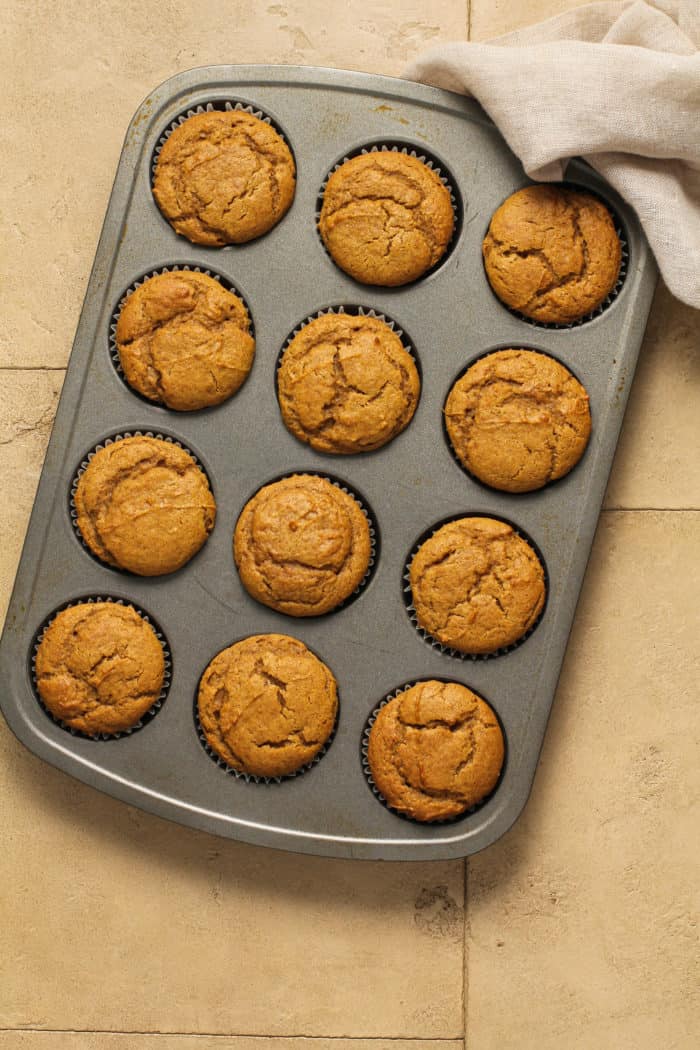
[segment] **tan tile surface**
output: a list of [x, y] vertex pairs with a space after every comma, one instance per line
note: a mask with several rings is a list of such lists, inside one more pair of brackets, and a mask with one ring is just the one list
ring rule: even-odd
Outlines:
[[1, 723], [0, 732], [0, 797], [2, 804], [0, 871], [0, 908], [0, 1028], [17, 1027], [263, 1034], [459, 1037], [462, 1032], [462, 863], [391, 865], [328, 861], [266, 851], [211, 837], [141, 813], [80, 784], [31, 756]]
[[0, 510], [0, 623], [4, 622], [5, 615], [16, 570], [63, 378], [63, 371], [13, 371], [0, 369], [0, 476], [2, 487], [2, 506]]
[[468, 1050], [591, 1050], [691, 1050], [700, 1010], [698, 955], [698, 836], [697, 596], [700, 585], [700, 513], [612, 513], [602, 517], [531, 801], [519, 823], [501, 842], [468, 862]]
[[581, 6], [590, 0], [471, 0], [470, 28], [472, 40], [484, 40], [543, 20], [573, 8]]
[[660, 284], [657, 289], [633, 385], [605, 502], [605, 507], [700, 507], [700, 313], [673, 299], [664, 285]]
[[108, 0], [64, 0], [60, 2], [7, 0], [0, 21], [0, 67], [7, 71], [3, 94], [6, 119], [0, 122], [0, 152], [11, 160], [0, 182], [0, 212], [6, 226], [0, 285], [0, 365], [63, 365], [67, 360], [124, 134], [135, 109], [152, 87], [181, 70], [204, 64], [262, 62], [339, 66], [397, 75], [411, 56], [432, 42], [466, 36], [466, 0], [444, 0], [434, 12], [421, 0], [294, 0], [254, 3], [243, 0], [208, 0], [207, 4], [161, 0], [148, 4], [133, 0], [116, 4]]

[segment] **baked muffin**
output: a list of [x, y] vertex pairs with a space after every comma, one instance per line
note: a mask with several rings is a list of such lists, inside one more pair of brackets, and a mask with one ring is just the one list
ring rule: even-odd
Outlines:
[[116, 328], [116, 344], [126, 381], [142, 396], [176, 410], [189, 411], [219, 404], [236, 392], [245, 380], [252, 365], [255, 349], [247, 309], [239, 297], [223, 288], [219, 282], [205, 274], [182, 270], [152, 276], [129, 295], [120, 313]]
[[234, 557], [243, 585], [251, 596], [263, 604], [294, 617], [316, 616], [328, 612], [346, 600], [360, 584], [369, 568], [371, 553], [371, 540], [368, 520], [360, 505], [353, 497], [326, 479], [299, 473], [263, 487], [245, 506], [237, 522], [234, 537]]
[[583, 386], [563, 365], [546, 355], [531, 350], [507, 349], [489, 354], [476, 361], [452, 387], [445, 405], [445, 421], [451, 444], [459, 460], [472, 474], [491, 487], [513, 493], [532, 491], [567, 474], [582, 457], [590, 435], [591, 421], [588, 396]]
[[527, 317], [543, 323], [565, 324], [578, 320], [597, 308], [615, 287], [620, 270], [621, 244], [609, 211], [597, 197], [585, 192], [548, 184], [526, 186], [512, 195], [495, 211], [483, 244], [483, 255], [487, 277], [495, 293], [506, 305]]
[[531, 546], [503, 521], [484, 517], [466, 517], [445, 524], [420, 546], [410, 565], [410, 585], [417, 622], [429, 635], [446, 647], [468, 654], [485, 654], [495, 652], [518, 641], [537, 621], [545, 603], [545, 582], [543, 566]]
[[460, 683], [434, 681], [421, 681], [389, 701], [379, 710], [369, 735], [368, 762], [375, 786], [390, 806], [415, 820], [426, 822], [455, 818], [482, 801], [496, 786], [505, 755], [503, 736], [495, 714], [486, 702]]
[[247, 242], [269, 231], [289, 209], [295, 194], [295, 165], [291, 151], [277, 131], [264, 121], [244, 111], [215, 111], [192, 115], [170, 133], [157, 159], [153, 188], [153, 195], [161, 211], [175, 231], [195, 243], [210, 246], [220, 246]]
[[420, 391], [420, 381], [415, 363], [398, 336], [385, 322], [374, 317], [338, 313], [323, 315], [309, 322], [292, 340], [284, 352], [278, 374], [278, 396], [283, 419], [290, 432], [319, 451], [329, 453], [359, 453], [379, 448], [397, 436], [409, 423], [415, 411]]
[[51, 714], [70, 728], [90, 736], [122, 732], [134, 726], [157, 700], [163, 687], [165, 664], [162, 647], [152, 626], [131, 607], [111, 602], [80, 603], [58, 613], [44, 633], [35, 657], [35, 681], [41, 699]]
[[154, 437], [134, 436], [119, 439], [97, 451], [92, 457], [77, 484], [74, 499], [77, 515], [77, 526], [84, 541], [95, 555], [109, 565], [143, 576], [157, 576], [176, 571], [189, 561], [203, 545], [215, 524], [216, 506], [207, 478], [190, 453], [172, 443]]
[[346, 161], [330, 176], [324, 193], [319, 228], [324, 244], [337, 265], [357, 281], [384, 286], [399, 286], [416, 280], [437, 263], [444, 254], [454, 229], [454, 215], [449, 191], [434, 171], [417, 158], [399, 152], [383, 151], [358, 155]]
[[223, 650], [210, 662], [201, 679], [198, 694], [198, 711], [200, 726], [210, 748], [232, 768], [243, 773], [270, 778], [290, 775], [310, 763], [325, 745], [334, 728], [338, 707], [336, 681], [328, 667], [299, 640], [279, 633], [249, 637]]

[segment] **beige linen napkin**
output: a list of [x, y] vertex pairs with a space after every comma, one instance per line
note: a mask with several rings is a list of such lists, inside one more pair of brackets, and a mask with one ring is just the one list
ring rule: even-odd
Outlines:
[[643, 226], [666, 283], [676, 298], [700, 309], [700, 28], [700, 0], [616, 0], [593, 3], [485, 43], [456, 42], [434, 47], [409, 65], [402, 76], [475, 97], [494, 121], [531, 178], [544, 181], [561, 180], [569, 157], [581, 156], [612, 185], [635, 210]]

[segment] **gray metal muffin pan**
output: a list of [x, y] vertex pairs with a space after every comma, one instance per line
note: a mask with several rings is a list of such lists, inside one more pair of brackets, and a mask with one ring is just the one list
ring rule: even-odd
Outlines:
[[[612, 305], [590, 322], [564, 330], [535, 327], [510, 313], [493, 297], [483, 272], [480, 246], [493, 210], [527, 180], [518, 161], [478, 105], [457, 95], [390, 78], [343, 71], [283, 66], [223, 66], [185, 71], [158, 87], [139, 108], [127, 133], [52, 433], [1, 643], [2, 709], [13, 732], [36, 754], [79, 779], [145, 810], [212, 832], [254, 843], [329, 856], [422, 860], [460, 857], [490, 845], [516, 820], [530, 791], [656, 280], [655, 267], [635, 216], [584, 164], [571, 164], [566, 177], [607, 199], [623, 223], [630, 254], [627, 278]], [[326, 306], [357, 304], [390, 315], [410, 336], [422, 367], [422, 395], [408, 430], [383, 449], [366, 455], [331, 457], [316, 453], [293, 438], [282, 424], [275, 394], [275, 368], [281, 345], [300, 321]], [[206, 754], [194, 730], [193, 703], [200, 675], [215, 653], [233, 641], [257, 632], [283, 632], [299, 637], [331, 667], [339, 683], [340, 713], [336, 737], [320, 762], [303, 775], [274, 784], [247, 783], [219, 768]], [[492, 348], [536, 348], [557, 357], [583, 381], [592, 400], [593, 434], [584, 458], [568, 477], [538, 492], [514, 496], [488, 490], [460, 470], [445, 441], [440, 412], [452, 382], [468, 363]], [[117, 374], [109, 355], [109, 321], [125, 290], [141, 275], [171, 264], [199, 266], [227, 277], [250, 304], [258, 346], [253, 370], [241, 390], [223, 406], [190, 414], [169, 411], [134, 396]], [[219, 249], [196, 247], [174, 233], [152, 201], [149, 172], [156, 142], [175, 116], [199, 104], [225, 99], [262, 109], [284, 132], [296, 156], [299, 186], [291, 210], [274, 231], [249, 245]], [[107, 436], [137, 430], [172, 435], [195, 452], [209, 474], [218, 505], [217, 526], [204, 548], [187, 566], [172, 576], [149, 580], [114, 571], [88, 556], [74, 533], [69, 514], [70, 482], [85, 453]], [[232, 558], [232, 531], [243, 504], [262, 484], [289, 471], [328, 472], [358, 492], [377, 518], [380, 539], [376, 571], [357, 599], [339, 612], [316, 619], [291, 619], [255, 603], [242, 588]], [[542, 621], [522, 646], [492, 659], [457, 659], [429, 646], [410, 623], [402, 593], [405, 561], [417, 538], [434, 524], [461, 514], [487, 514], [509, 519], [531, 537], [546, 562], [550, 590]], [[507, 758], [499, 787], [481, 807], [455, 823], [423, 826], [397, 817], [374, 797], [362, 772], [360, 745], [364, 724], [383, 696], [405, 683], [432, 677], [459, 680], [493, 705], [507, 735]], [[317, 196], [329, 169], [344, 155], [376, 141], [428, 150], [449, 172], [463, 215], [458, 236], [445, 261], [426, 278], [399, 290], [362, 286], [343, 274], [325, 253], [314, 224]], [[162, 709], [140, 730], [116, 740], [96, 741], [72, 735], [53, 722], [38, 704], [31, 682], [31, 651], [38, 627], [56, 609], [70, 600], [97, 595], [127, 599], [153, 615], [164, 631], [172, 653], [172, 686]]]

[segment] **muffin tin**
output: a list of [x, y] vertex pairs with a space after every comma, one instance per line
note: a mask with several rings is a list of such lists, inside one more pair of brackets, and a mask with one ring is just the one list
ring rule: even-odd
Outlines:
[[[569, 166], [567, 179], [602, 196], [621, 223], [628, 251], [627, 277], [611, 303], [597, 317], [561, 330], [532, 325], [508, 311], [491, 293], [481, 263], [481, 242], [494, 209], [528, 179], [496, 130], [473, 100], [395, 79], [343, 71], [277, 66], [223, 66], [187, 71], [157, 88], [140, 107], [128, 130], [72, 353], [0, 646], [3, 712], [12, 730], [34, 753], [91, 785], [157, 814], [232, 838], [320, 855], [393, 859], [445, 859], [471, 854], [496, 840], [517, 819], [530, 791], [657, 276], [650, 253], [633, 213], [588, 167], [577, 162]], [[422, 388], [417, 412], [406, 430], [383, 449], [361, 455], [327, 457], [296, 441], [283, 426], [274, 390], [278, 355], [290, 333], [319, 311], [345, 304], [386, 315], [402, 330], [421, 364]], [[260, 632], [283, 632], [301, 639], [331, 668], [339, 683], [340, 711], [336, 734], [323, 758], [300, 776], [262, 785], [229, 775], [204, 752], [192, 712], [199, 678], [214, 654], [237, 639]], [[440, 418], [447, 391], [468, 364], [491, 349], [530, 347], [557, 357], [585, 384], [591, 399], [593, 434], [583, 459], [567, 477], [537, 492], [513, 495], [490, 490], [466, 475], [452, 455]], [[176, 117], [197, 106], [228, 101], [261, 111], [283, 132], [296, 157], [298, 182], [294, 204], [279, 225], [257, 241], [224, 249], [198, 247], [177, 236], [160, 214], [151, 195], [151, 165], [158, 142]], [[217, 408], [180, 414], [146, 402], [127, 388], [110, 355], [110, 326], [124, 292], [147, 273], [184, 265], [217, 274], [245, 298], [255, 326], [257, 349], [251, 374], [237, 394]], [[88, 555], [76, 534], [70, 515], [70, 484], [89, 451], [113, 435], [139, 431], [169, 436], [194, 452], [211, 480], [218, 507], [216, 528], [200, 553], [178, 573], [143, 579], [111, 569]], [[337, 611], [315, 619], [291, 619], [253, 602], [240, 583], [232, 558], [233, 527], [244, 504], [262, 485], [285, 474], [304, 471], [327, 475], [357, 494], [376, 518], [376, 565], [360, 595]], [[503, 725], [508, 755], [498, 788], [478, 809], [448, 824], [422, 825], [399, 818], [374, 797], [362, 768], [362, 738], [368, 719], [383, 699], [411, 682], [432, 677], [463, 682], [491, 704]], [[459, 658], [422, 639], [410, 619], [405, 599], [404, 569], [418, 539], [451, 517], [482, 514], [507, 519], [534, 543], [547, 569], [548, 599], [541, 621], [521, 645], [489, 659]], [[339, 270], [324, 251], [315, 223], [320, 188], [338, 159], [378, 144], [424, 152], [448, 174], [460, 219], [453, 245], [434, 271], [412, 285], [391, 289], [359, 285]], [[173, 674], [166, 702], [142, 728], [116, 739], [94, 740], [71, 734], [50, 719], [38, 702], [32, 684], [32, 657], [39, 630], [59, 607], [96, 595], [126, 601], [149, 611], [169, 642]]]

